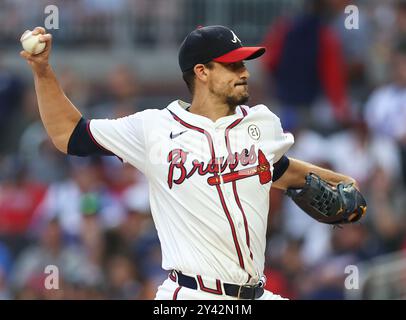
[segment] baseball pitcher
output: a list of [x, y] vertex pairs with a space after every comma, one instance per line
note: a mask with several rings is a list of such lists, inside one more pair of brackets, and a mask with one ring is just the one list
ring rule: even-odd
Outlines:
[[282, 189], [307, 213], [322, 223], [341, 224], [358, 221], [365, 213], [366, 205], [352, 178], [284, 155], [295, 141], [292, 135], [283, 131], [279, 118], [264, 105], [247, 106], [249, 95], [248, 85], [250, 75], [243, 61], [260, 57], [266, 50], [262, 47], [245, 47], [233, 31], [223, 26], [206, 26], [192, 31], [184, 40], [179, 51], [179, 65], [185, 81], [192, 95], [191, 104], [178, 100], [161, 109], [150, 109], [117, 119], [86, 119], [64, 94], [49, 63], [52, 38], [42, 27], [36, 27], [33, 34], [41, 34], [40, 39], [47, 46], [42, 53], [35, 55], [22, 51], [21, 55], [32, 68], [41, 119], [56, 148], [66, 154], [81, 156], [96, 155], [114, 155], [136, 167], [144, 173], [149, 181], [151, 210], [162, 248], [162, 267], [168, 271], [168, 277], [157, 290], [156, 299], [282, 299], [279, 295], [263, 289], [266, 280], [263, 274], [270, 187]]

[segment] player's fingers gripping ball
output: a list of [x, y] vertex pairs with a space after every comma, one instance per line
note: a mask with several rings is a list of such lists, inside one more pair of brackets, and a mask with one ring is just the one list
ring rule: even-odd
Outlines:
[[362, 195], [353, 184], [348, 184], [340, 183], [334, 188], [325, 181], [315, 174], [311, 173], [306, 176], [306, 184], [301, 190], [289, 188], [286, 193], [300, 208], [313, 218], [320, 222], [335, 225], [351, 223], [358, 221], [365, 215], [367, 207], [366, 201]]
[[33, 34], [33, 31], [28, 30], [23, 33], [23, 34], [20, 39], [20, 41], [24, 50], [29, 53], [35, 55], [42, 53], [45, 50], [46, 44], [45, 42], [41, 42], [40, 39], [41, 34]]

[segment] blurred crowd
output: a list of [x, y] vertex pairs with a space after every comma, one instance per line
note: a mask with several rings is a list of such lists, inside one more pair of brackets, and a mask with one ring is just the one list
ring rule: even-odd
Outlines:
[[[89, 157], [83, 158], [66, 156], [57, 151], [48, 138], [39, 117], [34, 89], [30, 83], [1, 68], [1, 89], [2, 130], [0, 169], [0, 296], [4, 298], [19, 298], [24, 299], [41, 298], [76, 299], [84, 298], [135, 299], [153, 299], [157, 287], [167, 275], [160, 267], [161, 259], [159, 243], [149, 208], [148, 186], [144, 176], [134, 168], [121, 162], [117, 157]], [[61, 70], [59, 79], [67, 95], [87, 118], [116, 118], [136, 112], [138, 90], [135, 76], [124, 66], [118, 65], [99, 83], [84, 83], [67, 69]], [[45, 290], [43, 285], [46, 275], [44, 271], [47, 265], [59, 266], [60, 290]]]
[[[273, 21], [262, 38], [269, 51], [261, 61], [262, 90], [251, 101], [266, 104], [281, 118], [284, 128], [295, 135], [295, 143], [288, 155], [350, 175], [356, 179], [368, 202], [368, 215], [359, 223], [338, 228], [320, 224], [309, 217], [277, 190], [271, 190], [271, 197], [265, 271], [268, 289], [291, 299], [345, 299], [344, 268], [389, 253], [406, 251], [406, 1], [363, 1], [359, 7], [359, 29], [346, 30], [344, 7], [357, 1], [335, 0], [308, 0], [299, 14], [286, 14]], [[147, 180], [138, 170], [113, 157], [94, 157], [84, 158], [65, 156], [56, 150], [46, 135], [38, 113], [35, 92], [29, 75], [22, 76], [0, 62], [0, 299], [153, 299], [158, 285], [168, 276], [162, 268], [159, 242], [150, 212]], [[117, 118], [145, 109], [139, 102], [146, 94], [142, 89], [142, 84], [130, 67], [117, 64], [103, 79], [82, 80], [67, 66], [57, 68], [58, 77], [67, 96], [89, 118]], [[48, 290], [43, 286], [47, 264], [59, 267], [60, 290]], [[362, 296], [367, 299], [370, 293], [366, 289]]]

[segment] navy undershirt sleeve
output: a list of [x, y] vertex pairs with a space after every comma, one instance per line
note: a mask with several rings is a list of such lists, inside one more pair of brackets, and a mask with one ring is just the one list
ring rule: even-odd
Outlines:
[[90, 131], [89, 125], [90, 121], [82, 117], [76, 126], [70, 137], [68, 144], [68, 149], [67, 151], [69, 155], [82, 156], [101, 155], [114, 156], [114, 154], [101, 146], [96, 142]]
[[289, 158], [284, 155], [284, 156], [281, 157], [280, 160], [273, 165], [274, 167], [273, 175], [272, 180], [274, 182], [278, 180], [285, 172], [288, 169], [289, 165]]

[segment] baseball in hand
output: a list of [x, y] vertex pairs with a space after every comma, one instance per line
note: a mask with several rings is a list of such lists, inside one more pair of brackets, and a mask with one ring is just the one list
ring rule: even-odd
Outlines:
[[45, 42], [40, 42], [39, 40], [40, 34], [34, 35], [33, 36], [32, 31], [28, 30], [23, 33], [23, 34], [20, 39], [23, 49], [27, 52], [34, 55], [39, 54], [45, 50], [46, 44]]

